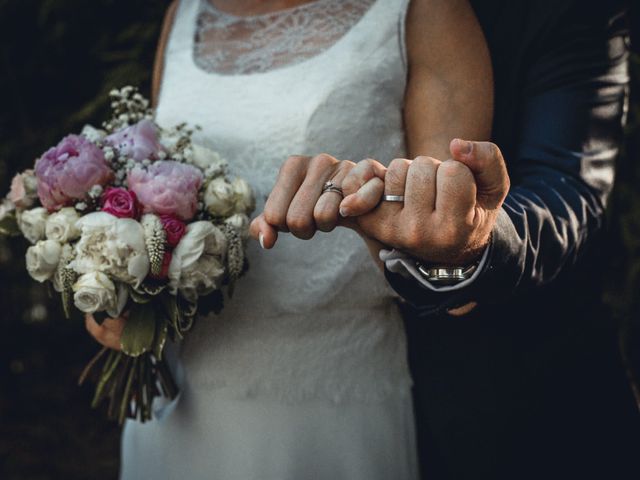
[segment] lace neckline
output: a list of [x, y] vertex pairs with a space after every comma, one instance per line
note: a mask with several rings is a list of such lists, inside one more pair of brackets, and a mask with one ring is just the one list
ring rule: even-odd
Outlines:
[[330, 49], [348, 34], [378, 0], [316, 0], [270, 13], [247, 16], [239, 16], [221, 11], [207, 0], [199, 0], [192, 51], [194, 63], [204, 72], [222, 75], [245, 75], [265, 72], [301, 63]]
[[221, 17], [224, 17], [238, 21], [247, 20], [249, 21], [253, 19], [265, 19], [271, 17], [289, 14], [296, 12], [301, 11], [319, 4], [325, 3], [328, 0], [313, 0], [297, 5], [290, 7], [288, 7], [274, 11], [260, 14], [242, 15], [235, 14], [222, 10], [216, 6], [209, 0], [202, 0], [204, 10], [209, 10], [211, 13]]

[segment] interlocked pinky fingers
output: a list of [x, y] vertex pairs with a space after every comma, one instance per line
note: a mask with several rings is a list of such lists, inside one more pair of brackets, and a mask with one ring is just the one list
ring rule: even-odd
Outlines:
[[344, 217], [360, 216], [370, 212], [376, 208], [380, 202], [384, 193], [385, 185], [383, 180], [377, 177], [373, 177], [356, 192], [346, 197], [342, 202], [340, 206], [340, 214]]
[[376, 160], [370, 159], [365, 159], [357, 163], [355, 167], [344, 180], [342, 186], [345, 197], [355, 193], [368, 182], [375, 177], [384, 180], [386, 172], [386, 167]]

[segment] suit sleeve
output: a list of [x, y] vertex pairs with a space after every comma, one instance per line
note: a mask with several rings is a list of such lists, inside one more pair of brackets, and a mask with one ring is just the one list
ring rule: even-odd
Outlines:
[[606, 202], [614, 181], [614, 166], [622, 136], [625, 117], [628, 85], [628, 40], [625, 14], [620, 12], [589, 10], [578, 5], [576, 11], [569, 11], [555, 27], [559, 33], [537, 45], [536, 51], [542, 53], [527, 60], [527, 69], [522, 90], [524, 99], [519, 116], [518, 147], [513, 158], [506, 158], [512, 185], [510, 192], [498, 216], [483, 269], [472, 284], [452, 292], [434, 292], [421, 286], [413, 277], [386, 271], [387, 279], [400, 295], [424, 313], [435, 313], [473, 301], [498, 303], [503, 299], [548, 284], [579, 261], [603, 225]]

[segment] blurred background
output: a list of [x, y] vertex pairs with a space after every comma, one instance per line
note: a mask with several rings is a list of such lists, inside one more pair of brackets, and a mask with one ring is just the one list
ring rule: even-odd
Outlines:
[[[108, 111], [107, 94], [111, 88], [128, 84], [139, 85], [144, 93], [149, 94], [151, 72], [157, 39], [168, 0], [0, 0], [0, 192], [7, 192], [12, 174], [33, 165], [34, 159], [69, 132], [77, 131], [86, 123], [99, 124]], [[7, 480], [66, 479], [111, 479], [117, 477], [119, 451], [119, 427], [105, 420], [104, 412], [90, 409], [91, 386], [78, 387], [76, 383], [81, 370], [98, 348], [85, 332], [81, 318], [64, 320], [58, 299], [50, 299], [46, 289], [29, 278], [24, 265], [25, 240], [0, 240], [0, 477]], [[603, 296], [612, 321], [620, 325], [622, 350], [632, 371], [640, 371], [640, 180], [640, 7], [632, 5], [632, 93], [624, 152], [618, 166], [617, 182], [608, 212], [608, 268]]]

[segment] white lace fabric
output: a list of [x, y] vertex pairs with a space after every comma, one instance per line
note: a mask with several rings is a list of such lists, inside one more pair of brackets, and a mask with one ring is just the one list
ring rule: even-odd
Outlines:
[[[255, 189], [259, 213], [286, 158], [293, 154], [314, 155], [325, 151], [340, 159], [358, 160], [371, 157], [386, 163], [405, 154], [402, 106], [406, 83], [403, 26], [408, 0], [321, 0], [279, 13], [246, 18], [223, 14], [229, 24], [252, 26], [251, 43], [239, 42], [245, 50], [216, 61], [214, 74], [195, 62], [196, 39], [202, 36], [202, 14], [213, 11], [199, 0], [181, 0], [165, 56], [165, 68], [156, 117], [161, 125], [169, 127], [185, 121], [202, 126], [193, 139], [219, 152], [230, 164], [230, 173], [245, 178]], [[182, 357], [188, 382], [200, 391], [208, 389], [240, 396], [274, 397], [295, 403], [312, 398], [368, 402], [408, 394], [410, 385], [402, 324], [392, 292], [357, 233], [342, 227], [329, 234], [319, 233], [306, 242], [282, 233], [275, 247], [267, 252], [251, 241], [247, 254], [251, 266], [220, 315], [199, 321], [183, 346]], [[303, 46], [301, 28], [313, 29], [316, 21], [326, 26], [305, 34], [314, 41]], [[329, 48], [317, 53], [321, 38], [336, 42]], [[225, 55], [223, 47], [208, 39], [206, 43]]]
[[238, 16], [221, 11], [207, 0], [200, 0], [194, 47], [194, 61], [198, 67], [207, 72], [230, 75], [261, 73], [299, 63], [320, 54], [335, 45], [363, 16], [376, 0], [316, 0], [294, 7], [266, 14], [247, 16]]

